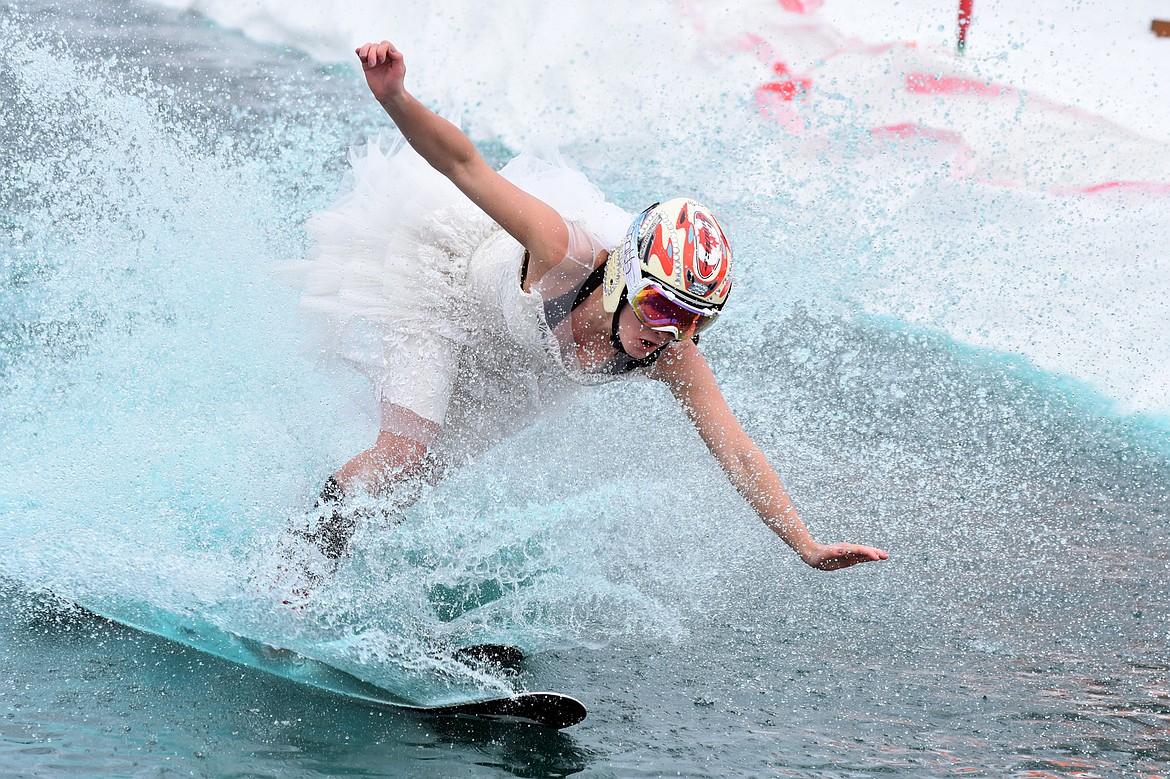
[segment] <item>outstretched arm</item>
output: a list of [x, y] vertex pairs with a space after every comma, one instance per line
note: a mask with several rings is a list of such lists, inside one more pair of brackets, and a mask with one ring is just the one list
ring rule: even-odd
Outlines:
[[665, 382], [680, 402], [702, 438], [732, 483], [766, 525], [772, 530], [809, 565], [824, 570], [833, 570], [865, 562], [888, 559], [888, 554], [879, 549], [848, 543], [822, 544], [815, 540], [799, 517], [780, 479], [765, 457], [742, 429], [721, 393], [710, 368], [697, 346], [687, 340], [670, 346], [655, 366], [655, 377]]
[[368, 43], [356, 49], [368, 84], [372, 92], [411, 145], [429, 164], [449, 179], [479, 207], [525, 247], [536, 262], [554, 265], [564, 258], [568, 242], [568, 232], [563, 220], [553, 208], [507, 181], [486, 163], [468, 138], [456, 127], [421, 104], [404, 88], [405, 66], [403, 54], [386, 40], [378, 44]]

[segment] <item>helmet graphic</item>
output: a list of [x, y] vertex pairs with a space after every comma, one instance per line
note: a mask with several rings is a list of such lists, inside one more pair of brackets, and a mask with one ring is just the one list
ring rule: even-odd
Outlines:
[[688, 198], [678, 198], [651, 206], [635, 218], [622, 245], [616, 248], [608, 257], [603, 289], [605, 311], [612, 313], [618, 310], [624, 295], [644, 323], [655, 329], [672, 331], [677, 338], [689, 337], [712, 322], [724, 305], [732, 285], [730, 246], [719, 224], [707, 208]]

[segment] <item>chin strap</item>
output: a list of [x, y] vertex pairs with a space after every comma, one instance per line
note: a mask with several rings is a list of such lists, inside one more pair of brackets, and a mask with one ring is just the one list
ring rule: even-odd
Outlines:
[[630, 359], [634, 359], [626, 352], [619, 336], [619, 323], [620, 315], [623, 309], [627, 304], [627, 299], [626, 292], [623, 290], [617, 307], [612, 315], [610, 339], [613, 346], [619, 353], [619, 355], [623, 355]]
[[666, 343], [643, 359], [635, 358], [628, 354], [621, 342], [619, 331], [619, 320], [623, 309], [627, 304], [626, 292], [623, 290], [617, 307], [612, 316], [610, 340], [617, 353], [602, 371], [611, 374], [619, 374], [653, 365], [659, 358], [666, 347]]
[[[619, 331], [619, 320], [621, 312], [627, 304], [626, 291], [622, 291], [618, 306], [612, 317], [610, 338], [611, 343], [618, 353], [605, 368], [605, 372], [612, 374], [618, 374], [653, 365], [658, 360], [669, 344], [664, 344], [645, 358], [637, 359], [628, 354], [621, 342]], [[695, 334], [691, 339], [695, 344], [699, 344], [699, 335]]]

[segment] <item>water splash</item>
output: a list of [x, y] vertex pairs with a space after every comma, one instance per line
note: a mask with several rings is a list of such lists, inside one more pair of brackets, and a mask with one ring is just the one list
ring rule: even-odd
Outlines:
[[[13, 22], [4, 28], [8, 125], [20, 140], [6, 147], [4, 219], [15, 228], [4, 255], [4, 316], [6, 399], [0, 416], [7, 443], [0, 464], [11, 475], [0, 492], [6, 549], [0, 575], [87, 605], [100, 613], [193, 643], [201, 630], [239, 633], [336, 665], [418, 702], [441, 702], [487, 690], [507, 690], [509, 682], [453, 659], [450, 648], [485, 640], [519, 644], [529, 650], [599, 641], [632, 630], [679, 635], [678, 607], [659, 598], [674, 578], [663, 563], [628, 564], [638, 535], [618, 532], [630, 493], [611, 494], [598, 483], [561, 505], [531, 502], [525, 489], [564, 490], [567, 485], [540, 475], [492, 490], [493, 470], [521, 466], [490, 459], [426, 493], [398, 525], [365, 527], [356, 553], [302, 612], [290, 612], [272, 586], [277, 538], [311, 505], [313, 491], [335, 465], [363, 447], [375, 428], [358, 380], [315, 365], [305, 356], [294, 291], [281, 288], [270, 269], [302, 252], [304, 217], [330, 196], [338, 178], [319, 169], [334, 164], [344, 125], [280, 126], [246, 136], [246, 151], [230, 134], [214, 144], [190, 130], [174, 92], [143, 76], [83, 62], [58, 41], [38, 41]], [[526, 439], [525, 461], [551, 448], [546, 431]]]

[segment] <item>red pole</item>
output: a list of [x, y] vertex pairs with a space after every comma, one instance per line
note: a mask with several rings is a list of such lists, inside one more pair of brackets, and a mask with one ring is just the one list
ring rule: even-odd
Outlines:
[[958, 29], [957, 50], [960, 55], [965, 53], [967, 33], [971, 22], [973, 10], [973, 0], [960, 0], [959, 4], [958, 19]]

